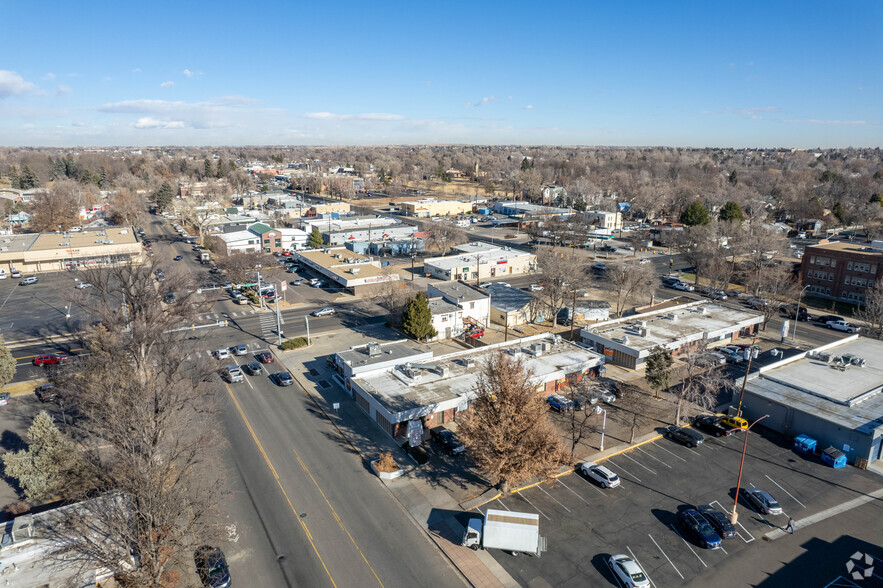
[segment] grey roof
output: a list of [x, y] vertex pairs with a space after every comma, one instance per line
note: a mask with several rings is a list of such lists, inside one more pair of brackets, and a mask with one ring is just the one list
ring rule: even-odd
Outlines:
[[461, 308], [448, 302], [442, 298], [429, 299], [429, 308], [432, 315], [449, 314], [463, 310]]
[[339, 352], [337, 355], [351, 366], [365, 366], [399, 360], [421, 354], [426, 353], [425, 349], [420, 347], [416, 343], [398, 342], [386, 343], [379, 346], [380, 353], [374, 356], [369, 355], [369, 346], [365, 345], [354, 348], [347, 351]]
[[459, 281], [457, 282], [438, 282], [432, 284], [433, 288], [446, 295], [451, 298], [454, 298], [461, 302], [466, 302], [482, 300], [489, 296], [479, 289], [463, 282]]
[[499, 284], [493, 284], [487, 288], [491, 297], [490, 305], [494, 308], [508, 313], [522, 309], [532, 301], [533, 297], [531, 293]]

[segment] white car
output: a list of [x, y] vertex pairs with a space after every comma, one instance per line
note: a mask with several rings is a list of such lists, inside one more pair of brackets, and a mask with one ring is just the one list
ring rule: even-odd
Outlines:
[[78, 289], [85, 289], [94, 286], [90, 283], [84, 282], [79, 282], [74, 286]]
[[0, 280], [5, 279], [8, 277], [6, 271], [2, 269], [0, 269]]
[[686, 291], [691, 292], [695, 290], [694, 286], [681, 282], [674, 282], [671, 287], [674, 289], [681, 291]]
[[479, 287], [484, 289], [489, 287], [493, 284], [490, 282], [483, 282], [479, 284]]
[[859, 331], [859, 327], [852, 325], [847, 322], [842, 320], [836, 321], [830, 321], [826, 322], [827, 328], [845, 332], [850, 333], [854, 333]]
[[512, 286], [508, 283], [504, 282], [497, 282], [498, 285], [504, 287], [510, 287]]
[[334, 308], [330, 307], [324, 307], [315, 311], [311, 313], [312, 316], [317, 317], [327, 316], [335, 314]]
[[600, 484], [603, 488], [612, 488], [620, 486], [621, 482], [620, 478], [614, 473], [603, 465], [599, 465], [593, 462], [587, 462], [580, 465], [581, 471], [585, 476], [594, 480]]
[[213, 353], [217, 360], [218, 359], [226, 359], [230, 358], [230, 351], [225, 348], [221, 348], [223, 349], [218, 349]]
[[649, 264], [650, 262], [650, 260], [646, 258], [642, 258], [641, 260], [640, 258], [639, 264]]
[[543, 290], [543, 286], [538, 284], [532, 284], [528, 287], [530, 291], [541, 291]]
[[627, 555], [621, 554], [610, 556], [607, 561], [608, 566], [620, 585], [630, 588], [649, 588], [651, 584], [649, 579], [637, 562]]

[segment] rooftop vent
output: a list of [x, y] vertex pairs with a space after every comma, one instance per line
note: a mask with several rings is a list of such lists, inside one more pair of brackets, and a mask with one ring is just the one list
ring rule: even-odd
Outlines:
[[379, 344], [376, 342], [368, 342], [366, 351], [369, 357], [373, 357], [381, 355], [382, 351]]

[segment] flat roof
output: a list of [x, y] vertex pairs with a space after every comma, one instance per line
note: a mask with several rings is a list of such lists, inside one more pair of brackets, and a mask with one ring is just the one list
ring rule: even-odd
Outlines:
[[409, 357], [426, 353], [426, 349], [414, 343], [402, 341], [379, 344], [380, 353], [376, 355], [369, 355], [370, 344], [358, 346], [347, 351], [336, 353], [339, 358], [351, 366], [367, 366], [399, 360]]
[[106, 241], [113, 241], [112, 245], [139, 243], [133, 227], [104, 227], [99, 229], [87, 229], [79, 232], [57, 233], [42, 233], [38, 235], [29, 249], [31, 251], [47, 251], [61, 248], [70, 249], [75, 249], [105, 245], [109, 243], [100, 243], [99, 240]]
[[0, 236], [0, 252], [4, 253], [15, 252], [26, 252], [39, 236], [38, 234], [21, 234], [19, 235], [4, 235]]
[[462, 282], [458, 281], [456, 282], [440, 282], [430, 284], [433, 288], [442, 293], [456, 299], [461, 302], [468, 302], [482, 300], [488, 298], [488, 294], [477, 288]]
[[[581, 346], [547, 334], [533, 336], [480, 348], [461, 351], [432, 358], [423, 362], [445, 368], [437, 370], [420, 369], [417, 377], [412, 378], [398, 366], [391, 370], [377, 370], [353, 377], [359, 386], [379, 401], [390, 413], [394, 414], [429, 406], [459, 398], [474, 398], [483, 363], [498, 349], [513, 349], [524, 362], [527, 369], [532, 371], [538, 384], [560, 379], [569, 374], [584, 371], [605, 363], [602, 356]], [[538, 356], [530, 353], [531, 343], [546, 342], [552, 347]], [[389, 346], [383, 345], [384, 356]]]
[[532, 301], [534, 297], [531, 293], [497, 283], [492, 283], [487, 289], [490, 294], [490, 303], [491, 307], [508, 313], [522, 309]]
[[[354, 252], [342, 247], [328, 248], [330, 249], [298, 251], [296, 254], [314, 263], [346, 280], [388, 275], [382, 269], [372, 264], [369, 257]], [[354, 268], [358, 268], [356, 273], [350, 272]]]
[[706, 301], [697, 301], [680, 306], [598, 323], [581, 330], [582, 337], [589, 339], [605, 339], [637, 351], [649, 350], [660, 345], [669, 348], [705, 338], [712, 338], [732, 331], [736, 327], [741, 328], [762, 322], [763, 315]]
[[424, 265], [431, 265], [443, 269], [449, 270], [458, 267], [475, 267], [477, 257], [479, 263], [494, 263], [501, 261], [512, 259], [528, 257], [532, 257], [533, 254], [527, 252], [516, 250], [497, 249], [492, 251], [487, 251], [470, 254], [471, 253], [465, 253], [453, 256], [432, 258], [424, 260]]
[[462, 312], [461, 308], [444, 300], [444, 299], [440, 297], [438, 298], [429, 299], [429, 308], [432, 315], [451, 314], [457, 312]]
[[464, 244], [455, 246], [454, 249], [462, 253], [474, 253], [494, 251], [502, 249], [501, 245], [496, 245], [489, 243], [478, 241], [474, 241]]
[[834, 241], [836, 242], [822, 243], [815, 245], [806, 246], [804, 255], [816, 252], [819, 250], [826, 251], [834, 251], [847, 252], [852, 254], [863, 255], [878, 257], [883, 257], [883, 249], [875, 248], [868, 244], [864, 243], [858, 243], [850, 241]]
[[[830, 361], [813, 352], [771, 365], [750, 376], [746, 388], [749, 392], [812, 414], [824, 419], [867, 434], [883, 426], [883, 342], [872, 339], [855, 336], [819, 348], [818, 353], [830, 355]], [[836, 358], [848, 355], [865, 360], [865, 366], [852, 365], [838, 366]]]

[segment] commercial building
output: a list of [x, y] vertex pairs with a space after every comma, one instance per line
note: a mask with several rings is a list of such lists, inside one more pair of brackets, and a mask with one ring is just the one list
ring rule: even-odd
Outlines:
[[454, 216], [471, 213], [473, 209], [472, 203], [449, 200], [424, 199], [416, 201], [399, 202], [395, 205], [400, 207], [402, 213], [408, 216], [419, 217]]
[[609, 320], [610, 310], [610, 303], [603, 300], [589, 300], [577, 298], [575, 304], [568, 304], [565, 309], [568, 319], [589, 322], [597, 322]]
[[643, 368], [647, 357], [657, 345], [669, 350], [675, 355], [694, 349], [703, 344], [713, 347], [729, 344], [735, 337], [753, 335], [763, 320], [763, 315], [718, 305], [705, 299], [671, 308], [667, 308], [598, 323], [584, 328], [580, 331], [583, 341], [592, 346], [599, 353], [606, 354], [608, 363], [632, 369]]
[[447, 301], [441, 297], [428, 299], [428, 304], [431, 315], [431, 323], [437, 334], [431, 341], [446, 340], [458, 337], [464, 332], [463, 312], [460, 307]]
[[253, 223], [245, 230], [219, 234], [214, 237], [224, 245], [226, 253], [260, 251], [267, 253], [274, 253], [286, 251], [294, 251], [305, 247], [308, 237], [307, 233], [301, 229], [289, 228], [274, 228], [262, 223]]
[[597, 211], [585, 211], [583, 214], [587, 224], [597, 229], [604, 229], [612, 231], [622, 230], [623, 225], [621, 212]]
[[418, 228], [386, 217], [370, 216], [353, 216], [351, 217], [301, 218], [301, 226], [308, 234], [316, 227], [321, 233], [325, 244], [333, 246], [343, 245], [350, 241], [360, 241], [372, 242], [376, 240], [393, 240], [409, 238]]
[[849, 241], [829, 242], [822, 241], [819, 245], [806, 246], [801, 265], [801, 277], [809, 295], [835, 299], [856, 304], [864, 304], [866, 290], [873, 287], [883, 268], [883, 240], [874, 241], [869, 245]]
[[476, 251], [449, 256], [426, 259], [424, 263], [425, 272], [431, 276], [443, 280], [479, 280], [496, 277], [520, 275], [527, 273], [536, 269], [536, 260], [534, 255], [530, 253], [505, 247], [498, 247], [482, 244], [482, 247], [475, 246]]
[[586, 374], [597, 374], [604, 364], [603, 356], [555, 336], [544, 334], [498, 344], [437, 356], [425, 346], [405, 340], [382, 344], [374, 343], [354, 347], [334, 355], [335, 379], [355, 399], [356, 403], [394, 439], [406, 435], [409, 421], [421, 428], [424, 436], [432, 427], [454, 421], [459, 413], [466, 411], [475, 397], [482, 366], [493, 353], [502, 350], [523, 359], [527, 368], [533, 373], [538, 395], [554, 394], [571, 378], [580, 378]]
[[526, 202], [516, 201], [503, 201], [494, 203], [493, 208], [494, 212], [508, 216], [519, 217], [547, 218], [552, 217], [565, 217], [573, 215], [577, 212], [572, 209], [538, 205]]
[[441, 282], [428, 284], [427, 295], [430, 299], [440, 297], [452, 304], [458, 306], [463, 312], [463, 323], [486, 328], [490, 322], [490, 314], [491, 310], [489, 294], [478, 288], [463, 282]]
[[532, 293], [500, 284], [491, 284], [487, 289], [490, 295], [490, 321], [510, 328], [516, 326], [533, 322], [540, 322], [544, 320], [545, 305], [538, 304]]
[[100, 227], [68, 232], [12, 235], [0, 235], [0, 267], [8, 273], [15, 269], [24, 273], [47, 272], [111, 265], [133, 262], [139, 263], [143, 260], [144, 250], [133, 227]]
[[397, 272], [389, 271], [381, 266], [380, 262], [342, 247], [317, 250], [296, 251], [293, 256], [300, 264], [311, 269], [331, 282], [334, 286], [348, 291], [354, 294], [361, 294], [370, 293], [378, 284], [400, 281], [400, 276]]
[[750, 421], [769, 415], [761, 424], [789, 437], [805, 434], [817, 440], [821, 451], [831, 446], [846, 454], [849, 463], [880, 462], [883, 457], [883, 342], [854, 335], [829, 344], [765, 366], [748, 378], [742, 405], [743, 416]]

